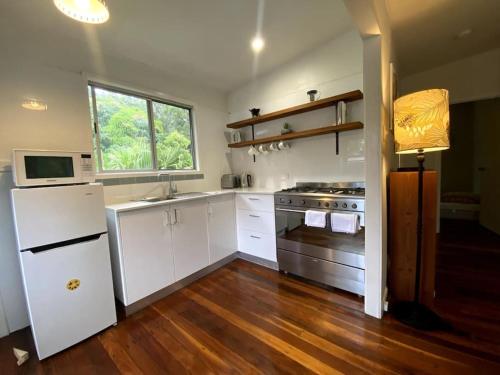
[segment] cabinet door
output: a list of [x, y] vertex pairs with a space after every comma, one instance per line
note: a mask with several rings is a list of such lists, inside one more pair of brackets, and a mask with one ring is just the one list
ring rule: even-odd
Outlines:
[[235, 208], [234, 195], [223, 195], [225, 196], [211, 198], [208, 202], [209, 238], [210, 262], [212, 264], [235, 252], [237, 248], [235, 217]]
[[126, 298], [125, 305], [129, 305], [173, 283], [174, 279], [174, 269], [170, 226], [168, 220], [168, 207], [155, 207], [146, 209], [123, 212], [119, 216], [123, 269], [124, 270], [125, 292]]
[[239, 250], [244, 253], [252, 255], [257, 257], [275, 262], [277, 261], [276, 246], [276, 239], [275, 235], [267, 234], [245, 230], [239, 229], [238, 234]]
[[209, 265], [208, 235], [207, 200], [197, 200], [173, 205], [171, 208], [172, 230], [173, 239], [175, 280], [180, 280]]

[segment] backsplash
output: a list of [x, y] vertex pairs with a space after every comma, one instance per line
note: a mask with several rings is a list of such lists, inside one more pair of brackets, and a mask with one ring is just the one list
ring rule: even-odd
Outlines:
[[[362, 52], [362, 42], [357, 32], [349, 32], [300, 58], [282, 66], [279, 70], [266, 75], [231, 93], [228, 98], [229, 120], [233, 122], [250, 117], [249, 108], [258, 107], [263, 114], [308, 102], [307, 90], [318, 89], [320, 99], [356, 90], [363, 91]], [[230, 149], [226, 155], [234, 173], [249, 173], [253, 175], [255, 186], [278, 189], [291, 186], [300, 181], [365, 181], [365, 161], [364, 130], [361, 129], [339, 133], [339, 155], [335, 151], [335, 133], [290, 141], [290, 149], [256, 156], [256, 163], [248, 153], [248, 148]], [[334, 106], [277, 120], [255, 125], [255, 138], [278, 135], [285, 121], [296, 131], [328, 126], [336, 123], [336, 107]], [[358, 121], [364, 122], [364, 112], [363, 100], [347, 103], [347, 122]], [[251, 127], [239, 129], [244, 140], [251, 140]]]

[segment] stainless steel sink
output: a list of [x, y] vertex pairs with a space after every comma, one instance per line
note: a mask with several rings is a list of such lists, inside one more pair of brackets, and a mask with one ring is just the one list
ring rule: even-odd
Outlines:
[[188, 198], [201, 197], [210, 195], [209, 193], [201, 192], [188, 192], [184, 193], [180, 193], [174, 194], [174, 199], [183, 198]]
[[147, 197], [140, 199], [137, 201], [146, 202], [151, 202], [149, 203], [157, 202], [173, 200], [185, 198], [193, 198], [207, 196], [211, 195], [210, 193], [200, 192], [187, 192], [185, 193], [177, 193], [172, 197], [163, 197], [159, 196]]
[[144, 197], [146, 198], [139, 199], [139, 201], [146, 202], [158, 202], [172, 200], [177, 199], [174, 197]]

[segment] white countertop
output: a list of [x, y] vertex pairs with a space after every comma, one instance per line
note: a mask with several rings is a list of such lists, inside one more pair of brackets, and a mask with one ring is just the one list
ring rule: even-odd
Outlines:
[[[251, 188], [246, 188], [228, 189], [236, 193], [249, 194], [269, 194], [271, 195], [275, 193], [275, 192], [280, 189], [273, 188], [273, 189], [268, 188], [250, 187]], [[222, 190], [223, 192], [227, 190]]]
[[273, 194], [277, 189], [272, 189], [252, 187], [250, 188], [227, 189], [215, 191], [205, 192], [205, 195], [181, 197], [173, 199], [155, 202], [135, 201], [129, 201], [110, 205], [106, 205], [106, 209], [116, 212], [128, 211], [158, 206], [178, 203], [200, 199], [207, 199], [211, 197], [234, 193], [243, 194]]

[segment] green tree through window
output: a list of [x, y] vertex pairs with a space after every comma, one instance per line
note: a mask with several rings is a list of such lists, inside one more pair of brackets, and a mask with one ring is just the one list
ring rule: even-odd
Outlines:
[[[94, 136], [94, 146], [98, 162], [98, 171], [164, 170], [187, 170], [194, 169], [192, 124], [191, 109], [155, 100], [146, 96], [134, 95], [89, 84], [89, 98]], [[150, 132], [154, 128], [154, 135]]]

